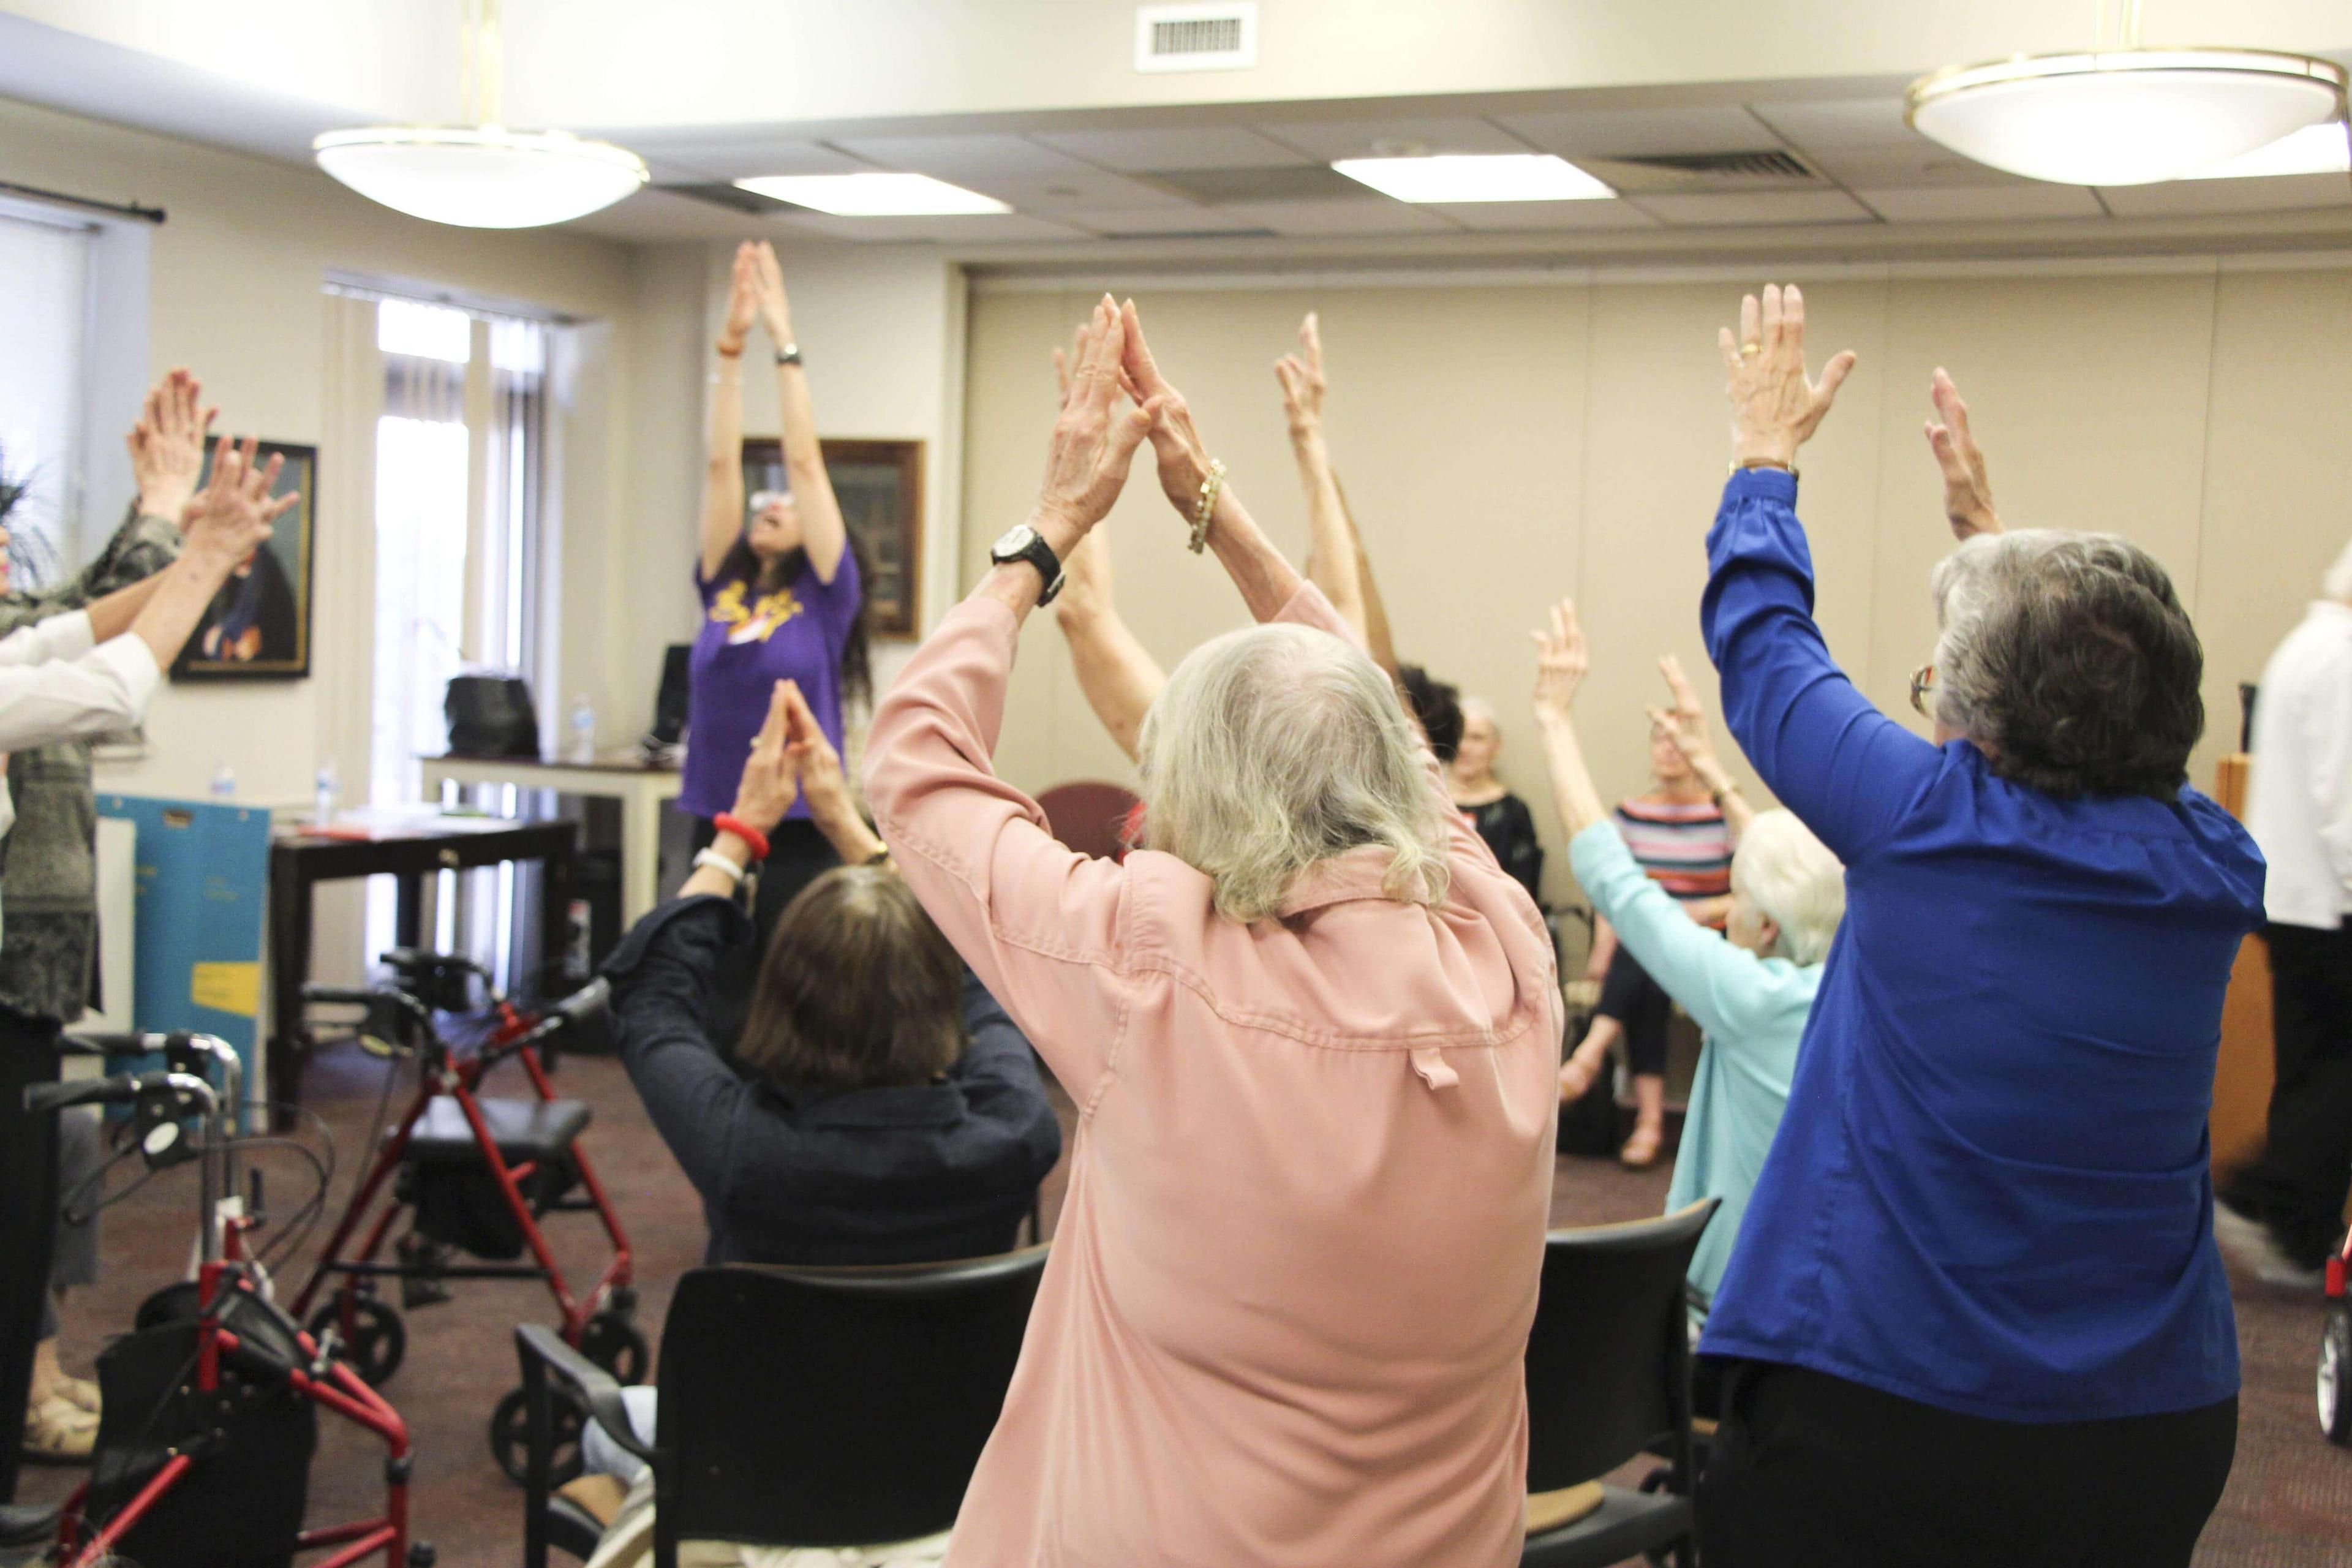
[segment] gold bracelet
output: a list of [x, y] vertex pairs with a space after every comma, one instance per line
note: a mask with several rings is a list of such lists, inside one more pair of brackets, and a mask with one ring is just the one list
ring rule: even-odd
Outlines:
[[1767, 469], [1787, 472], [1793, 480], [1800, 477], [1798, 468], [1792, 463], [1783, 463], [1776, 459], [1764, 459], [1731, 460], [1727, 466], [1729, 474], [1735, 476], [1742, 472], [1759, 469]]
[[1200, 499], [1193, 513], [1189, 546], [1191, 552], [1197, 554], [1203, 551], [1213, 510], [1227, 470], [1221, 459], [1211, 459], [1207, 477], [1202, 482]]

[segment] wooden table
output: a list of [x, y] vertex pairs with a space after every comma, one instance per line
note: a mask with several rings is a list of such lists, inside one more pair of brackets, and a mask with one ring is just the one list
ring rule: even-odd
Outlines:
[[427, 875], [515, 861], [537, 860], [543, 866], [541, 963], [556, 960], [565, 951], [578, 825], [568, 821], [525, 823], [498, 818], [421, 818], [415, 824], [374, 826], [367, 837], [321, 834], [307, 827], [283, 832], [272, 839], [269, 866], [268, 947], [272, 996], [267, 1069], [274, 1125], [289, 1127], [310, 1045], [303, 1025], [302, 987], [309, 979], [312, 945], [312, 890], [320, 882], [388, 874], [396, 878], [395, 942], [414, 946], [420, 940], [424, 879]]
[[484, 784], [514, 785], [519, 788], [615, 799], [621, 806], [621, 931], [625, 931], [658, 902], [663, 807], [677, 798], [683, 784], [676, 766], [647, 766], [635, 750], [605, 754], [593, 762], [549, 762], [534, 758], [419, 757], [425, 799], [440, 799], [444, 781], [464, 786]]

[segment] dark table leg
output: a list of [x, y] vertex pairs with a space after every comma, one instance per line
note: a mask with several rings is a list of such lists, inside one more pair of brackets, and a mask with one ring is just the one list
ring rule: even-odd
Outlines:
[[[421, 928], [424, 874], [418, 871], [396, 874], [395, 946], [415, 949], [421, 947]], [[374, 955], [366, 955], [372, 963]]]
[[270, 875], [269, 936], [272, 984], [272, 1035], [268, 1047], [267, 1072], [271, 1127], [278, 1131], [292, 1131], [307, 1048], [302, 988], [308, 979], [311, 951], [311, 885], [290, 855], [272, 858]]
[[541, 912], [541, 996], [552, 999], [562, 987], [570, 933], [574, 870], [574, 851], [569, 844], [542, 860]]

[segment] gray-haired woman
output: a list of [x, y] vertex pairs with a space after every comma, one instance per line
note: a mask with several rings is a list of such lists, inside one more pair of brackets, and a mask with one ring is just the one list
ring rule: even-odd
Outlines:
[[2186, 782], [2200, 727], [2199, 641], [2162, 567], [2126, 540], [2070, 531], [2001, 534], [1958, 394], [1938, 372], [1931, 442], [1947, 472], [1947, 512], [1964, 544], [1934, 576], [1940, 637], [1914, 690], [1937, 724], [1933, 744], [1880, 714], [1837, 668], [1811, 616], [1811, 573], [1791, 466], [1853, 360], [1838, 355], [1816, 386], [1804, 369], [1802, 298], [1794, 289], [1745, 300], [1740, 335], [1722, 334], [1734, 416], [1735, 467], [1711, 535], [1703, 623], [1730, 728], [1766, 783], [1847, 866], [1848, 904], [1806, 1032], [1789, 1102], [1699, 1349], [1728, 1362], [1722, 1436], [1699, 1496], [1702, 1528], [1716, 1568], [1761, 1564], [2186, 1564], [2230, 1470], [2236, 1421], [2237, 1348], [2228, 1287], [2215, 1246], [2206, 1131], [2223, 995], [2240, 941], [2260, 921], [2263, 866], [2242, 828]]

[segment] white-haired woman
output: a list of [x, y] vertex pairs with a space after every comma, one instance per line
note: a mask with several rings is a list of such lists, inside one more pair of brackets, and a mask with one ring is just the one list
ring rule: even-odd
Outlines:
[[[1329, 1563], [1501, 1568], [1520, 1560], [1527, 1439], [1523, 1362], [1548, 1216], [1559, 1001], [1549, 941], [1534, 904], [1454, 813], [1388, 680], [1321, 595], [1266, 542], [1206, 454], [1189, 413], [1146, 352], [1134, 312], [1102, 301], [1084, 335], [1036, 511], [992, 552], [998, 565], [923, 647], [876, 715], [867, 785], [882, 835], [927, 910], [1037, 1047], [1080, 1110], [1066, 1203], [1006, 1405], [965, 1498], [949, 1561], [961, 1564]], [[1174, 668], [1141, 729], [1145, 842], [1121, 864], [1077, 856], [1052, 839], [1034, 804], [989, 771], [1020, 626], [1115, 499], [1147, 435], [1170, 500], [1218, 555], [1260, 626], [1209, 642]], [[1122, 366], [1146, 406], [1116, 412]]]
[[[1575, 730], [1571, 705], [1588, 668], [1586, 646], [1571, 601], [1561, 601], [1548, 632], [1537, 632], [1539, 656], [1535, 703], [1554, 793], [1579, 885], [1642, 968], [1701, 1025], [1705, 1037], [1665, 1207], [1670, 1212], [1707, 1197], [1722, 1204], [1693, 1257], [1686, 1278], [1710, 1298], [1718, 1284], [1787, 1102], [1801, 1040], [1844, 905], [1843, 868], [1790, 811], [1740, 812], [1740, 837], [1732, 862], [1726, 930], [1720, 933], [1698, 924], [1640, 864], [1602, 804]], [[1726, 776], [1693, 701], [1652, 718], [1688, 758], [1694, 772], [1718, 787]]]
[[1505, 868], [1541, 904], [1540, 882], [1544, 858], [1532, 815], [1523, 799], [1510, 790], [1494, 771], [1503, 744], [1496, 711], [1484, 698], [1470, 696], [1461, 699], [1462, 734], [1446, 773], [1450, 798]]
[[1844, 353], [1808, 380], [1800, 292], [1743, 300], [1740, 332], [1721, 334], [1733, 413], [1734, 464], [1711, 533], [1702, 627], [1721, 679], [1726, 721], [1761, 778], [1847, 865], [1849, 904], [1811, 1015], [1787, 1110], [1709, 1317], [1700, 1352], [1727, 1362], [1722, 1428], [1698, 1496], [1710, 1568], [1987, 1563], [2075, 1568], [2182, 1568], [2229, 1475], [2236, 1432], [2237, 1343], [2227, 1282], [2214, 1242], [2208, 1122], [2224, 992], [2242, 938], [2262, 920], [2263, 865], [2242, 827], [2186, 782], [2202, 721], [2199, 640], [2162, 566], [2116, 535], [1999, 531], [1958, 396], [1939, 374], [1930, 439], [1946, 468], [1948, 516], [1964, 542], [1933, 578], [1941, 633], [1913, 689], [1937, 725], [1933, 744], [1879, 712], [1837, 667], [1813, 618], [1811, 551], [1796, 516], [1794, 460], [1853, 361]]

